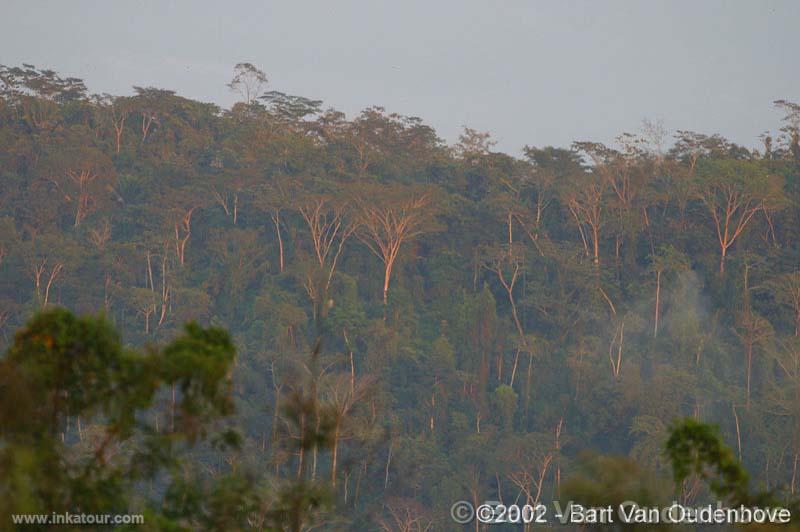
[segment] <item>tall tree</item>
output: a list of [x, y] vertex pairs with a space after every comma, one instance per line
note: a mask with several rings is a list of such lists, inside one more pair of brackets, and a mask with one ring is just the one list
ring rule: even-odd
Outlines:
[[600, 266], [600, 248], [601, 230], [604, 221], [603, 210], [607, 188], [607, 181], [598, 173], [590, 170], [571, 175], [569, 181], [565, 183], [561, 191], [563, 201], [576, 224], [587, 256], [591, 256], [596, 265]]
[[699, 168], [697, 182], [697, 193], [712, 219], [720, 251], [719, 270], [721, 274], [725, 272], [725, 262], [730, 249], [753, 219], [755, 215], [763, 209], [766, 202], [780, 198], [783, 194], [781, 178], [768, 172], [760, 163], [728, 160], [709, 160], [702, 163]]
[[269, 81], [265, 73], [250, 63], [245, 62], [243, 63], [237, 63], [234, 68], [234, 76], [228, 84], [229, 90], [239, 93], [244, 99], [245, 105], [250, 105], [256, 98], [260, 96], [261, 91], [265, 88]]
[[313, 305], [313, 314], [315, 318], [325, 313], [331, 283], [345, 243], [357, 228], [357, 222], [350, 210], [350, 205], [341, 198], [330, 195], [305, 193], [301, 197], [296, 207], [307, 227], [310, 238], [314, 265], [304, 276], [304, 285]]
[[358, 217], [359, 225], [358, 238], [384, 263], [383, 302], [385, 308], [388, 304], [388, 296], [391, 278], [402, 244], [434, 229], [433, 220], [433, 191], [428, 191], [396, 186], [392, 187], [371, 188], [368, 193], [362, 194], [358, 199]]
[[100, 208], [102, 202], [110, 199], [112, 195], [114, 174], [113, 164], [108, 157], [99, 150], [89, 147], [79, 147], [61, 151], [51, 156], [44, 164], [43, 172], [47, 179], [70, 207], [73, 213], [72, 220], [75, 227], [79, 226], [88, 215]]

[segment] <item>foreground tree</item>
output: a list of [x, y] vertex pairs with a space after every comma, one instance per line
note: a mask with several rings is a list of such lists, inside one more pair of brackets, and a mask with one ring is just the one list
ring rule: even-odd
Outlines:
[[[307, 522], [308, 510], [324, 501], [324, 493], [314, 486], [287, 485], [272, 494], [273, 503], [259, 502], [252, 476], [233, 473], [205, 480], [193, 473], [191, 463], [184, 461], [185, 451], [212, 445], [225, 452], [235, 451], [239, 444], [239, 434], [225, 427], [224, 419], [234, 411], [229, 375], [235, 356], [234, 346], [225, 330], [188, 323], [183, 334], [162, 349], [139, 353], [123, 347], [118, 334], [103, 317], [77, 317], [65, 309], [57, 308], [38, 314], [18, 334], [0, 365], [0, 515], [7, 517], [13, 514], [90, 513], [144, 513], [149, 529], [199, 529], [238, 530], [250, 527], [254, 518], [265, 528], [300, 530], [301, 523]], [[130, 507], [141, 483], [165, 482], [163, 495], [145, 499], [143, 507]], [[173, 419], [168, 430], [158, 424], [164, 391], [174, 389], [170, 408]]]
[[[0, 366], [0, 439], [2, 443], [2, 514], [64, 512], [68, 511], [125, 512], [133, 484], [178, 466], [180, 462], [168, 449], [177, 443], [192, 445], [210, 435], [215, 421], [233, 412], [229, 383], [226, 377], [236, 352], [226, 332], [219, 329], [205, 329], [189, 323], [184, 334], [162, 350], [138, 353], [123, 348], [116, 332], [103, 318], [79, 318], [59, 307], [36, 316], [19, 333]], [[177, 387], [180, 393], [173, 433], [161, 433], [144, 420], [151, 419], [156, 395], [163, 385]], [[72, 443], [83, 435], [74, 433], [75, 419], [87, 426], [94, 423], [100, 436], [76, 453]], [[231, 433], [224, 434], [226, 443], [236, 443], [236, 437]], [[131, 446], [131, 452], [120, 452], [124, 447]], [[142, 437], [140, 446], [133, 444]]]

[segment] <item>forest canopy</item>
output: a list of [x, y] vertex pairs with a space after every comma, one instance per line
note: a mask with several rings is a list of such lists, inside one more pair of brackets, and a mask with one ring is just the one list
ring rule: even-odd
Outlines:
[[[752, 485], [785, 501], [799, 496], [800, 481], [800, 106], [786, 99], [773, 102], [786, 116], [752, 150], [715, 134], [680, 130], [670, 134], [654, 123], [620, 135], [612, 146], [577, 138], [571, 146], [526, 146], [520, 156], [497, 152], [490, 134], [466, 128], [457, 143], [449, 146], [422, 119], [371, 106], [352, 118], [311, 98], [276, 91], [264, 71], [241, 62], [228, 86], [240, 99], [228, 110], [154, 87], [134, 87], [131, 95], [92, 94], [83, 81], [30, 65], [0, 67], [0, 338], [3, 372], [21, 363], [31, 382], [0, 377], [20, 388], [20, 407], [36, 407], [28, 393], [54, 393], [47, 359], [35, 356], [59, 351], [31, 333], [39, 328], [94, 331], [86, 364], [75, 362], [57, 384], [66, 398], [57, 411], [17, 419], [4, 400], [0, 444], [3, 453], [37, 431], [55, 436], [78, 456], [106, 456], [112, 438], [121, 451], [117, 477], [132, 474], [125, 454], [148, 440], [129, 437], [138, 411], [147, 411], [149, 438], [199, 440], [185, 463], [200, 479], [246, 479], [288, 498], [272, 503], [289, 523], [296, 508], [321, 507], [318, 520], [329, 529], [451, 530], [450, 506], [457, 500], [561, 501], [589, 470], [586, 451], [605, 456], [605, 467], [671, 483], [672, 471], [665, 447], [673, 421], [685, 418], [715, 424], [737, 463], [749, 471]], [[687, 466], [673, 496], [686, 503], [708, 500], [716, 494]], [[225, 445], [214, 445], [199, 420], [174, 414], [181, 400], [189, 413], [210, 414], [232, 432]], [[138, 493], [162, 493], [170, 484], [156, 474], [141, 478]], [[325, 485], [331, 500], [309, 486]], [[85, 392], [88, 379], [103, 385]]]

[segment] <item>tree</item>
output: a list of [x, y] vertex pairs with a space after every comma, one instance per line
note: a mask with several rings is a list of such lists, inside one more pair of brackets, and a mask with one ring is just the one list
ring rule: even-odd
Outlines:
[[322, 393], [327, 403], [332, 407], [330, 413], [332, 422], [331, 437], [331, 484], [335, 489], [337, 481], [337, 471], [340, 443], [347, 435], [348, 428], [346, 424], [351, 411], [365, 396], [374, 383], [374, 379], [367, 377], [356, 379], [351, 375], [339, 373], [330, 375], [324, 380]]
[[463, 131], [459, 136], [459, 142], [456, 147], [456, 151], [465, 161], [472, 161], [483, 156], [488, 155], [497, 143], [491, 139], [491, 133], [487, 132], [481, 132], [463, 125]]
[[311, 241], [314, 266], [304, 276], [304, 286], [312, 302], [314, 318], [325, 313], [330, 287], [344, 244], [358, 227], [358, 223], [350, 212], [351, 206], [340, 198], [331, 195], [304, 193], [298, 202], [297, 209], [306, 224]]
[[[512, 316], [519, 338], [519, 346], [516, 352], [510, 385], [513, 386], [513, 380], [517, 368], [520, 350], [526, 351], [532, 358], [533, 354], [520, 319], [514, 295], [515, 287], [523, 272], [524, 265], [520, 251], [514, 247], [510, 242], [506, 249], [500, 249], [490, 250], [485, 267], [496, 275], [507, 295], [511, 309]], [[502, 376], [501, 354], [498, 359], [498, 379]]]
[[[574, 149], [588, 156], [593, 166], [593, 171], [599, 174], [605, 181], [613, 199], [611, 204], [616, 214], [616, 239], [615, 252], [618, 268], [620, 259], [620, 248], [627, 234], [630, 239], [647, 218], [645, 208], [640, 204], [646, 195], [651, 175], [647, 168], [647, 153], [644, 148], [645, 140], [629, 133], [625, 133], [616, 138], [620, 151], [608, 147], [600, 143], [586, 142], [574, 143]], [[640, 212], [645, 214], [644, 220], [639, 216]]]
[[[56, 308], [37, 315], [16, 336], [14, 344], [0, 363], [0, 438], [2, 442], [0, 486], [3, 514], [64, 512], [76, 509], [95, 512], [121, 512], [126, 508], [135, 483], [169, 471], [180, 463], [178, 456], [166, 451], [173, 441], [182, 441], [190, 445], [209, 436], [215, 421], [232, 413], [230, 386], [226, 376], [236, 352], [227, 334], [219, 329], [204, 329], [194, 324], [188, 324], [185, 333], [162, 350], [140, 353], [123, 348], [118, 335], [103, 318], [78, 318], [65, 309]], [[176, 431], [168, 435], [158, 433], [145, 425], [160, 386], [173, 384], [179, 387], [181, 395]], [[86, 452], [75, 455], [71, 448], [70, 418], [99, 424], [102, 436]], [[134, 444], [139, 437], [144, 440], [129, 453], [116, 453], [112, 449]], [[226, 435], [226, 441], [236, 443], [233, 433]]]
[[278, 177], [271, 182], [260, 187], [256, 191], [256, 195], [255, 200], [257, 208], [264, 212], [266, 212], [275, 228], [276, 237], [278, 244], [278, 257], [279, 273], [283, 273], [285, 269], [285, 247], [282, 232], [283, 221], [282, 214], [287, 207], [293, 200], [295, 193], [295, 188], [294, 183], [290, 180], [282, 177]]
[[712, 218], [720, 251], [719, 270], [720, 274], [724, 274], [726, 257], [730, 248], [741, 235], [756, 214], [764, 208], [766, 202], [779, 198], [782, 194], [782, 183], [778, 177], [769, 173], [758, 163], [727, 160], [723, 161], [712, 160], [703, 162], [698, 168], [697, 193]]
[[787, 156], [800, 161], [800, 105], [790, 101], [781, 99], [774, 102], [775, 106], [783, 110], [786, 114], [782, 120], [787, 123], [781, 130], [781, 134], [780, 139], [783, 145], [782, 150]]
[[46, 178], [69, 205], [73, 211], [73, 224], [76, 228], [90, 214], [100, 208], [102, 202], [110, 197], [113, 184], [114, 172], [113, 164], [107, 156], [97, 149], [84, 147], [79, 147], [62, 151], [45, 162], [45, 171]]
[[[151, 529], [300, 529], [453, 528], [447, 511], [456, 500], [542, 503], [583, 494], [588, 502], [671, 501], [648, 481], [668, 464], [660, 459], [669, 419], [684, 416], [721, 424], [720, 434], [736, 442], [735, 457], [756, 482], [788, 504], [800, 483], [798, 215], [797, 108], [780, 104], [787, 117], [763, 137], [765, 156], [714, 135], [678, 131], [674, 148], [663, 154], [660, 133], [622, 136], [615, 144], [577, 143], [565, 148], [527, 148], [522, 155], [501, 153], [489, 135], [471, 130], [448, 146], [419, 118], [372, 107], [350, 118], [316, 100], [262, 87], [238, 85], [237, 102], [226, 110], [153, 87], [135, 89], [133, 96], [87, 96], [83, 83], [40, 68], [0, 69], [0, 352], [13, 345], [25, 315], [62, 305], [81, 315], [99, 310], [120, 330], [120, 356], [102, 356], [73, 372], [85, 388], [18, 390], [32, 381], [19, 367], [73, 368], [94, 345], [89, 337], [38, 357], [30, 341], [14, 363], [0, 361], [0, 516], [39, 485], [58, 502], [81, 489], [82, 511], [145, 512]], [[239, 349], [220, 382], [237, 410], [228, 416], [203, 408], [200, 416], [185, 411], [182, 384], [167, 371], [179, 354], [162, 346], [192, 319], [228, 328]], [[58, 399], [63, 412], [56, 432], [37, 439], [13, 428]], [[681, 502], [704, 504], [710, 495], [697, 475], [688, 475], [674, 494]], [[186, 357], [194, 391], [213, 381], [206, 357]], [[130, 438], [115, 429], [119, 416], [107, 405], [131, 405]], [[106, 394], [83, 410], [62, 407], [96, 392]], [[240, 429], [240, 446], [222, 445], [228, 426]], [[583, 450], [620, 455], [582, 463]], [[95, 160], [101, 172], [80, 178], [83, 163]], [[50, 463], [37, 455], [45, 439], [54, 451]], [[106, 494], [120, 504], [88, 505]], [[336, 499], [335, 512], [321, 510], [323, 501]], [[118, 349], [107, 341], [100, 353]]]
[[219, 272], [210, 279], [210, 295], [216, 301], [218, 312], [233, 319], [240, 319], [245, 313], [244, 303], [247, 299], [247, 290], [256, 285], [260, 277], [266, 273], [267, 269], [266, 255], [256, 230], [232, 228], [227, 231], [214, 231], [208, 241], [209, 251], [216, 264], [214, 271]]
[[505, 431], [511, 431], [513, 425], [513, 421], [517, 406], [517, 394], [511, 386], [502, 384], [495, 389], [492, 399], [495, 407], [498, 409]]
[[687, 257], [672, 246], [666, 245], [659, 247], [657, 253], [652, 258], [651, 269], [656, 273], [656, 283], [653, 336], [654, 338], [658, 336], [659, 324], [661, 313], [661, 293], [662, 275], [668, 272], [677, 272], [689, 269], [690, 265]]
[[586, 255], [591, 257], [596, 265], [600, 266], [600, 248], [601, 228], [603, 224], [603, 206], [606, 189], [606, 181], [594, 171], [588, 171], [573, 174], [570, 179], [562, 188], [562, 199], [577, 226]]
[[800, 337], [800, 272], [783, 273], [771, 282], [769, 286], [770, 290], [781, 305], [789, 309], [792, 314], [792, 319], [794, 326], [794, 337]]
[[525, 504], [535, 507], [541, 502], [547, 473], [554, 459], [554, 450], [549, 446], [548, 437], [538, 434], [526, 434], [513, 443], [512, 452], [506, 457], [512, 461], [510, 465], [511, 471], [505, 475], [520, 491], [525, 497]]
[[388, 306], [388, 295], [392, 273], [401, 248], [402, 244], [434, 229], [432, 222], [433, 213], [432, 192], [398, 187], [386, 189], [371, 188], [370, 193], [362, 194], [357, 201], [359, 229], [357, 233], [358, 238], [384, 263], [383, 301], [384, 308]]
[[18, 117], [37, 129], [53, 131], [58, 125], [61, 118], [61, 109], [63, 105], [80, 101], [86, 98], [87, 89], [82, 80], [72, 77], [62, 78], [53, 70], [41, 69], [29, 64], [24, 64], [20, 67], [10, 67], [0, 64], [0, 96], [12, 105], [16, 112]]
[[170, 102], [176, 95], [173, 91], [164, 90], [151, 87], [134, 87], [135, 95], [131, 100], [140, 121], [141, 139], [142, 144], [146, 143], [148, 136], [161, 124], [161, 117], [169, 112]]
[[795, 497], [798, 492], [798, 482], [800, 478], [800, 343], [796, 338], [780, 344], [778, 348], [772, 355], [776, 364], [780, 368], [779, 375], [768, 396], [768, 405], [776, 410], [777, 432], [782, 433], [787, 444], [781, 449], [781, 453], [789, 452], [789, 466], [786, 470], [790, 470], [788, 485], [790, 494]]
[[751, 499], [748, 486], [749, 476], [729, 448], [721, 440], [716, 427], [688, 418], [674, 424], [669, 430], [669, 437], [666, 443], [666, 451], [671, 463], [675, 483], [679, 484], [692, 475], [696, 475], [701, 479], [708, 482], [713, 493], [719, 497], [724, 498], [734, 504], [747, 504]]
[[303, 120], [319, 113], [323, 102], [319, 100], [314, 100], [300, 96], [290, 95], [277, 91], [269, 91], [258, 97], [261, 101], [265, 102], [268, 111], [277, 118], [278, 121], [289, 125], [294, 125]]
[[250, 63], [237, 63], [234, 68], [234, 76], [227, 85], [231, 91], [239, 93], [244, 99], [245, 105], [250, 105], [253, 100], [258, 97], [260, 92], [269, 82], [264, 72], [260, 70]]
[[[580, 165], [580, 156], [574, 151], [550, 147], [540, 148], [526, 146], [524, 150], [525, 156], [533, 168], [531, 179], [535, 193], [533, 223], [533, 232], [526, 230], [533, 241], [538, 242], [540, 226], [542, 226], [544, 214], [556, 198], [557, 187], [560, 181], [581, 170]], [[528, 225], [519, 220], [524, 228]]]
[[563, 485], [562, 501], [573, 501], [587, 507], [611, 506], [616, 507], [626, 502], [634, 501], [641, 506], [657, 506], [667, 503], [668, 498], [663, 481], [642, 470], [639, 465], [625, 457], [618, 456], [598, 455], [591, 453], [584, 453], [578, 461], [575, 473], [566, 479]]
[[173, 233], [173, 241], [176, 257], [181, 266], [185, 265], [186, 259], [186, 247], [192, 233], [192, 222], [194, 214], [201, 208], [206, 205], [207, 198], [193, 193], [192, 188], [187, 186], [180, 189], [173, 189], [170, 198], [172, 206], [170, 209], [170, 226], [167, 230]]
[[107, 94], [103, 94], [99, 99], [98, 104], [104, 112], [105, 118], [111, 126], [113, 130], [115, 145], [115, 153], [119, 154], [121, 150], [122, 137], [124, 132], [125, 123], [128, 117], [133, 112], [133, 101], [128, 97], [117, 97]]
[[761, 346], [769, 339], [773, 332], [769, 322], [753, 311], [751, 300], [751, 285], [750, 280], [751, 270], [761, 261], [760, 257], [753, 257], [745, 256], [743, 267], [743, 299], [742, 312], [737, 316], [736, 325], [734, 332], [745, 348], [746, 402], [746, 407], [750, 407], [752, 365], [756, 347]]
[[407, 499], [393, 498], [384, 505], [385, 514], [389, 516], [380, 516], [379, 521], [380, 529], [386, 532], [426, 532], [432, 529], [433, 522], [428, 515], [424, 507], [417, 501]]

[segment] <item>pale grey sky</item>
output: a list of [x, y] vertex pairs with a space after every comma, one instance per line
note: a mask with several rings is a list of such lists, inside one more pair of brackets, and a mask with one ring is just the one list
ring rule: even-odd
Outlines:
[[173, 89], [182, 95], [227, 106], [235, 99], [226, 86], [236, 62], [251, 62], [268, 73], [273, 89], [319, 99], [351, 116], [366, 106], [381, 105], [392, 111], [421, 117], [451, 143], [463, 125], [492, 132], [502, 150], [518, 153], [524, 144], [565, 146], [577, 138], [610, 142], [621, 132], [638, 130], [643, 119], [662, 120], [667, 129], [688, 129], [719, 134], [753, 147], [762, 131], [779, 127], [780, 114], [771, 105], [778, 98], [800, 100], [800, 69], [796, 58], [800, 47], [800, 2], [795, 0], [589, 1], [422, 0], [370, 1], [329, 0], [311, 1], [66, 1], [0, 0], [0, 64], [15, 65], [26, 62], [85, 79], [91, 91], [129, 94], [133, 85]]

